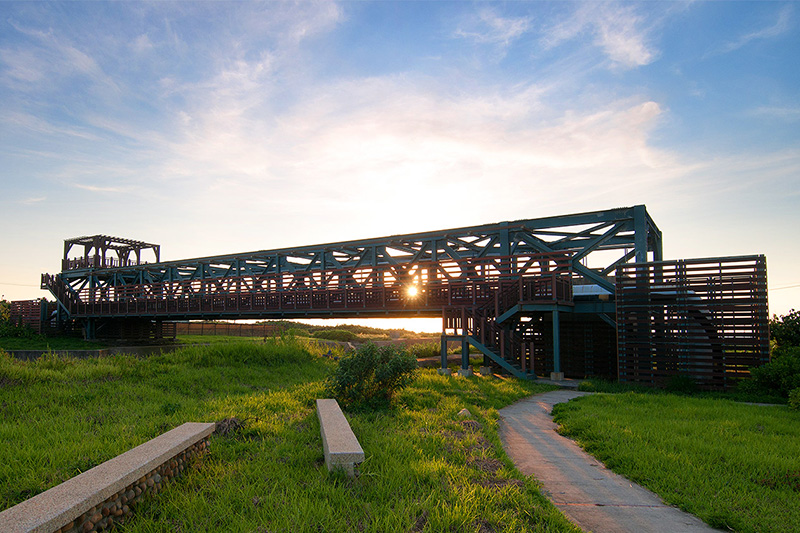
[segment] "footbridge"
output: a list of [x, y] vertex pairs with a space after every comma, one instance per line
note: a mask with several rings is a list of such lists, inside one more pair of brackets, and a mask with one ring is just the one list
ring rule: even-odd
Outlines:
[[[487, 365], [499, 366], [522, 378], [564, 372], [574, 375], [618, 375], [616, 351], [618, 274], [624, 266], [659, 264], [662, 260], [662, 234], [642, 204], [632, 207], [361, 240], [171, 261], [160, 261], [160, 245], [102, 235], [65, 240], [62, 271], [57, 275], [42, 274], [42, 285], [56, 297], [62, 318], [82, 323], [87, 337], [117, 336], [136, 327], [158, 328], [162, 324], [177, 320], [388, 317], [442, 317], [444, 341], [457, 339], [482, 351]], [[636, 275], [626, 271], [625, 280]]]

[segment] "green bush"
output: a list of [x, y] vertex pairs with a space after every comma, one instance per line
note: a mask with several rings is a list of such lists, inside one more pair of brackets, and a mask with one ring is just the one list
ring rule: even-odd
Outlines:
[[349, 342], [359, 338], [356, 334], [350, 331], [341, 329], [328, 329], [326, 330], [320, 330], [313, 333], [314, 338], [324, 339], [342, 342]]
[[378, 347], [372, 343], [366, 343], [353, 352], [341, 358], [337, 366], [327, 380], [327, 392], [345, 406], [353, 408], [372, 408], [388, 406], [394, 393], [402, 389], [413, 382], [417, 365], [415, 358], [406, 352], [404, 348], [395, 346]]
[[751, 369], [751, 378], [738, 385], [740, 391], [750, 393], [777, 394], [786, 399], [792, 390], [800, 388], [800, 347], [783, 348], [776, 349], [770, 362], [760, 367]]
[[795, 311], [793, 308], [788, 315], [778, 317], [776, 314], [770, 322], [770, 336], [780, 347], [800, 346], [800, 311]]
[[800, 410], [800, 388], [797, 388], [790, 391], [789, 395], [788, 404], [790, 408], [796, 410]]
[[310, 334], [308, 330], [300, 328], [289, 328], [285, 330], [284, 335], [290, 337], [308, 337]]
[[670, 377], [666, 382], [665, 388], [668, 392], [686, 394], [691, 394], [697, 390], [697, 384], [691, 376], [683, 374], [679, 374]]
[[415, 358], [421, 358], [440, 357], [441, 353], [441, 348], [440, 344], [434, 343], [416, 343], [418, 344], [413, 344], [407, 347], [408, 352]]
[[17, 338], [34, 339], [40, 337], [37, 333], [28, 327], [23, 325], [18, 321], [13, 320], [11, 316], [11, 303], [5, 300], [0, 300], [0, 337], [9, 338]]

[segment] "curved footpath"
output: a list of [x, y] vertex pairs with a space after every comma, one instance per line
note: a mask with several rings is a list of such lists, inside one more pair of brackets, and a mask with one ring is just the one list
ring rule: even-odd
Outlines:
[[553, 405], [590, 393], [564, 390], [559, 390], [532, 396], [500, 410], [500, 437], [506, 452], [523, 474], [532, 475], [542, 484], [543, 491], [560, 510], [574, 523], [585, 530], [597, 533], [618, 532], [644, 533], [655, 532], [671, 533], [716, 531], [696, 517], [664, 503], [659, 497], [648, 490], [607, 469], [603, 464], [583, 451], [574, 441], [558, 434], [551, 416]]

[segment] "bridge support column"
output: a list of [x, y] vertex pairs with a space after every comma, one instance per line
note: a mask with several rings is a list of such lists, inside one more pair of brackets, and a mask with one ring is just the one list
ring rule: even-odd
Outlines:
[[84, 330], [84, 336], [85, 340], [96, 340], [96, 322], [94, 318], [88, 318], [85, 323]]
[[441, 362], [441, 366], [438, 372], [441, 375], [450, 375], [451, 373], [447, 366], [447, 337], [444, 332], [441, 336], [440, 346]]
[[474, 375], [469, 364], [469, 345], [466, 334], [461, 339], [462, 346], [461, 351], [461, 367], [458, 373], [460, 376], [467, 377]]
[[553, 356], [554, 370], [551, 374], [551, 379], [555, 381], [560, 381], [564, 379], [564, 375], [561, 370], [560, 357], [560, 327], [559, 312], [557, 308], [552, 311], [553, 344]]

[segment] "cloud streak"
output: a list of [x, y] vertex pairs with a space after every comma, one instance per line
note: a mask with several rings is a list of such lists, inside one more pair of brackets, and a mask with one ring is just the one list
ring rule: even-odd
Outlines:
[[777, 14], [775, 22], [769, 25], [747, 33], [741, 36], [737, 39], [729, 42], [716, 52], [722, 54], [732, 52], [746, 46], [752, 42], [756, 41], [773, 39], [779, 37], [787, 32], [792, 26], [791, 24], [794, 10], [792, 5], [785, 5]]
[[592, 36], [593, 45], [601, 50], [608, 60], [611, 68], [630, 69], [646, 65], [655, 60], [657, 53], [650, 43], [649, 30], [643, 17], [637, 14], [632, 6], [624, 6], [616, 3], [600, 2], [581, 3], [569, 17], [545, 29], [541, 41], [545, 48], [553, 48], [574, 40], [587, 33]]

